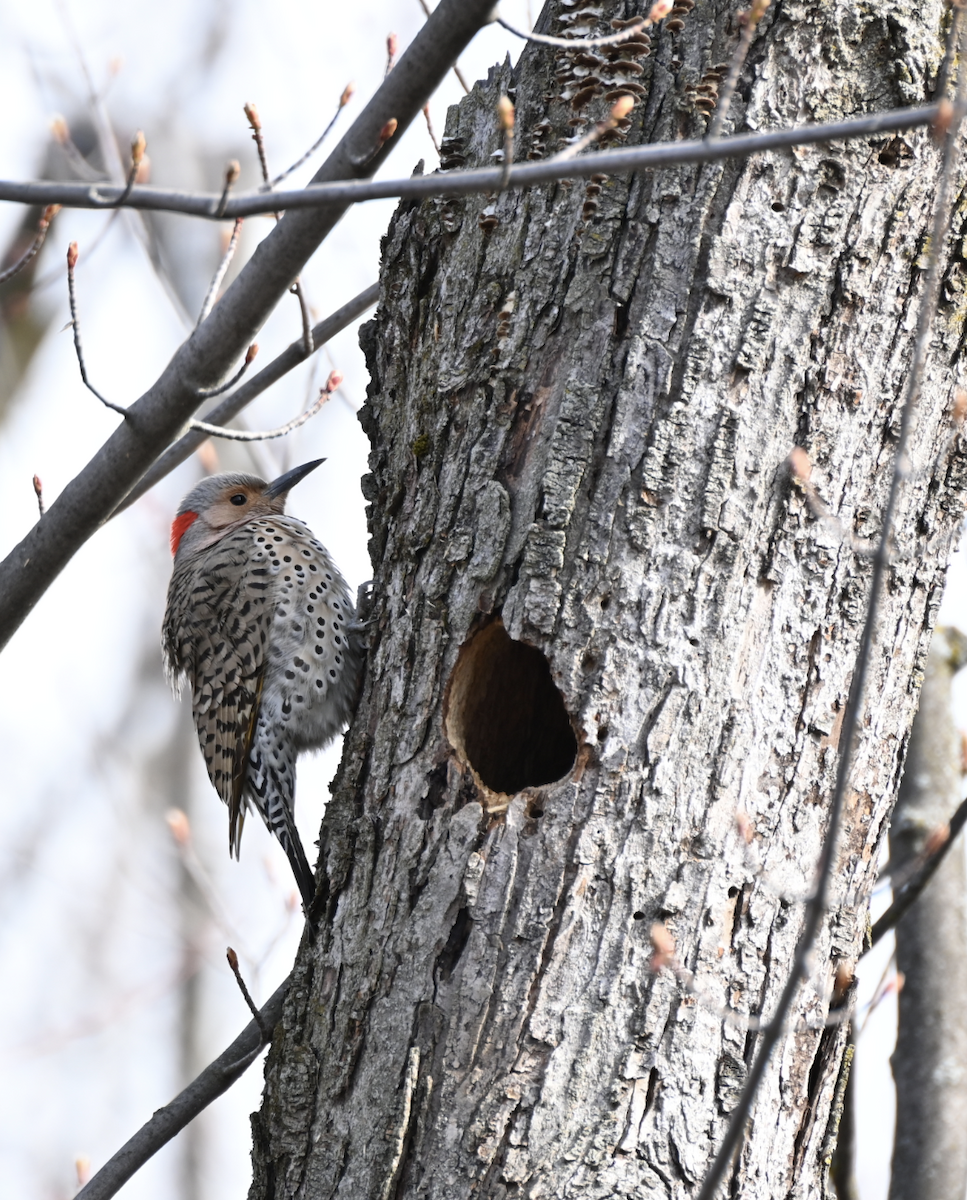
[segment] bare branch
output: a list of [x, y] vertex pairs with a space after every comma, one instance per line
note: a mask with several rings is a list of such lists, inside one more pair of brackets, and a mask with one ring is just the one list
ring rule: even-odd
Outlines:
[[887, 960], [872, 996], [867, 1006], [867, 1010], [862, 1021], [859, 1025], [856, 1032], [856, 1041], [861, 1037], [872, 1015], [887, 996], [898, 989], [898, 983], [896, 975], [896, 956], [893, 952]]
[[[58, 11], [86, 84], [88, 103], [99, 149], [111, 186], [112, 195], [105, 200], [95, 187], [92, 191], [92, 208], [130, 208], [129, 203], [119, 203], [121, 195], [137, 184], [137, 172], [133, 186], [123, 166], [117, 140], [105, 103], [105, 91], [96, 87], [68, 7], [63, 0], [57, 0]], [[127, 220], [128, 226], [146, 253], [153, 270], [161, 283], [171, 305], [186, 330], [191, 329], [191, 321], [161, 257], [156, 235], [148, 222], [140, 218]], [[116, 195], [112, 194], [119, 184], [121, 191]]]
[[436, 152], [438, 157], [440, 157], [440, 144], [435, 134], [431, 118], [429, 103], [424, 106], [423, 113], [425, 120], [428, 134]]
[[[935, 124], [940, 106], [933, 104], [878, 113], [829, 124], [817, 124], [720, 138], [661, 143], [604, 150], [562, 163], [553, 159], [516, 164], [510, 172], [507, 189], [522, 189], [562, 179], [588, 177], [597, 173], [617, 174], [684, 164], [714, 162], [771, 151], [906, 130]], [[193, 193], [147, 186], [133, 188], [125, 205], [138, 209], [175, 212], [212, 219], [269, 213], [277, 210], [322, 209], [379, 199], [436, 197], [497, 191], [503, 176], [502, 168], [481, 168], [390, 180], [352, 179], [347, 176], [360, 173], [351, 166], [338, 180], [322, 182], [320, 177], [306, 188], [271, 193], [252, 192], [230, 199], [219, 213], [220, 193]], [[0, 181], [0, 199], [33, 204], [59, 203], [65, 207], [97, 208], [119, 188], [107, 184], [96, 189], [84, 184]], [[371, 175], [374, 161], [368, 148], [352, 165], [365, 166]], [[385, 151], [374, 133], [370, 145]]]
[[[244, 218], [238, 217], [235, 221], [229, 241], [221, 260], [211, 282], [196, 323], [196, 327], [207, 317], [213, 307], [219, 291], [237, 247]], [[226, 175], [226, 191], [229, 186]]]
[[214, 398], [228, 391], [240, 381], [247, 371], [249, 366], [258, 354], [259, 347], [257, 343], [253, 343], [248, 349], [241, 365], [234, 375], [222, 384], [209, 389], [199, 389], [196, 394], [200, 400]]
[[[216, 424], [222, 425], [236, 415], [257, 396], [305, 360], [304, 345], [301, 340], [293, 343], [274, 360], [206, 415]], [[168, 448], [117, 508], [115, 514], [125, 509], [194, 452], [209, 436], [199, 430], [186, 433], [175, 445]], [[374, 284], [313, 328], [313, 339], [317, 350], [378, 301], [379, 285]]]
[[792, 480], [802, 493], [813, 516], [824, 523], [843, 545], [847, 546], [857, 555], [869, 555], [876, 552], [876, 544], [872, 539], [857, 538], [838, 516], [829, 509], [820, 496], [811, 478], [812, 464], [808, 454], [802, 447], [795, 446], [786, 461]]
[[260, 118], [256, 107], [254, 103], [249, 102], [244, 105], [243, 110], [253, 131], [252, 137], [255, 142], [264, 184], [270, 186], [269, 174]]
[[732, 58], [728, 74], [722, 88], [716, 109], [707, 133], [708, 138], [717, 138], [721, 133], [750, 47], [758, 25], [770, 5], [771, 0], [754, 0], [751, 8], [742, 15], [742, 29], [739, 41]]
[[225, 179], [222, 194], [215, 215], [219, 218], [224, 215], [225, 208], [227, 204], [230, 191], [239, 177], [240, 173], [240, 165], [237, 160], [231, 160], [226, 168]]
[[297, 279], [290, 289], [291, 293], [296, 296], [300, 309], [303, 337], [304, 356], [309, 357], [313, 352], [314, 348], [313, 341], [311, 319], [301, 280]]
[[251, 1021], [233, 1043], [169, 1104], [157, 1110], [143, 1127], [104, 1165], [76, 1195], [75, 1200], [110, 1200], [141, 1167], [182, 1129], [235, 1082], [256, 1059], [264, 1044], [261, 1027], [272, 1032], [280, 1019], [285, 998], [292, 977], [285, 980], [259, 1012], [260, 1024]]
[[[270, 181], [261, 122], [256, 106], [250, 102], [243, 107], [253, 132], [253, 140], [255, 140], [263, 179], [263, 190], [271, 190], [273, 185]], [[300, 307], [305, 352], [307, 356], [312, 353], [311, 324], [307, 303], [300, 279], [296, 279], [288, 290], [296, 297]], [[279, 211], [273, 210], [273, 215], [277, 223], [280, 218]]]
[[891, 480], [869, 589], [866, 615], [839, 740], [840, 754], [825, 838], [819, 862], [816, 893], [805, 909], [802, 929], [793, 965], [771, 1019], [764, 1032], [721, 1145], [703, 1181], [697, 1200], [712, 1200], [741, 1143], [752, 1104], [772, 1052], [781, 1037], [787, 1014], [807, 972], [809, 956], [824, 917], [838, 838], [840, 819], [851, 771], [856, 738], [862, 719], [867, 675], [874, 644], [880, 601], [889, 560], [894, 519], [907, 469], [907, 451], [926, 350], [937, 301], [940, 280], [939, 253], [950, 218], [950, 193], [958, 149], [958, 136], [967, 97], [967, 66], [963, 65], [967, 42], [967, 22], [963, 9], [957, 7], [949, 34], [961, 66], [956, 103], [943, 142], [941, 171], [935, 198], [929, 244], [929, 263], [925, 286], [919, 305], [917, 330], [900, 417]]
[[127, 419], [130, 415], [127, 409], [108, 400], [93, 386], [88, 377], [83, 352], [75, 289], [74, 269], [78, 258], [77, 242], [71, 242], [68, 248], [67, 264], [69, 300], [74, 347], [83, 383], [107, 408], [119, 413]]
[[48, 205], [38, 223], [38, 233], [28, 249], [13, 265], [0, 273], [0, 284], [4, 283], [24, 269], [36, 255], [44, 243], [52, 219], [61, 208], [57, 205]]
[[513, 165], [515, 113], [514, 105], [507, 96], [503, 94], [498, 101], [498, 119], [503, 135], [503, 145], [502, 149], [503, 159], [500, 190], [504, 190]]
[[105, 175], [93, 168], [77, 147], [70, 134], [66, 120], [62, 115], [58, 114], [51, 119], [50, 126], [52, 135], [63, 150], [66, 158], [77, 175], [89, 181], [98, 181], [107, 179]]
[[343, 377], [339, 371], [331, 371], [326, 384], [321, 388], [319, 397], [310, 408], [281, 427], [268, 431], [235, 430], [198, 420], [191, 420], [190, 429], [211, 436], [215, 436], [228, 440], [243, 442], [263, 441], [281, 437], [298, 428], [318, 413], [334, 392], [341, 384]]
[[115, 203], [114, 207], [122, 207], [136, 182], [144, 160], [146, 145], [146, 140], [142, 130], [138, 130], [132, 141], [131, 163], [123, 192]]
[[342, 92], [335, 113], [321, 135], [299, 159], [288, 168], [269, 182], [263, 185], [263, 190], [273, 189], [281, 182], [292, 174], [312, 157], [328, 136], [337, 122], [342, 110], [351, 98], [355, 91], [354, 83], [348, 83]]
[[237, 954], [230, 945], [226, 952], [226, 957], [246, 1004], [250, 1011], [259, 1030], [262, 1044], [267, 1044], [271, 1039], [271, 1028], [265, 1024], [258, 1008], [255, 1004], [241, 974]]
[[[156, 383], [132, 406], [131, 414], [51, 506], [46, 514], [0, 564], [0, 646], [5, 645], [46, 589], [80, 547], [111, 514], [162, 451], [181, 431], [197, 405], [197, 387], [217, 384], [251, 341], [310, 257], [340, 219], [348, 203], [340, 201], [311, 212], [287, 212], [227, 290], [204, 323], [180, 347]], [[315, 176], [315, 183], [365, 176], [379, 169], [396, 140], [371, 153], [381, 131], [392, 118], [402, 130], [410, 124], [468, 42], [489, 18], [493, 0], [444, 0]]]
[[553, 37], [519, 30], [499, 16], [495, 18], [497, 24], [518, 38], [537, 44], [570, 49], [592, 48], [618, 44], [640, 34], [651, 22], [641, 17], [633, 24], [613, 34], [597, 38], [579, 39]]
[[[85, 262], [89, 264], [93, 255], [102, 244], [116, 222], [121, 210], [115, 208], [108, 216], [100, 230], [85, 249]], [[33, 281], [30, 288], [31, 292], [42, 290], [61, 279], [59, 265]]]
[[38, 474], [33, 474], [32, 483], [37, 500], [40, 518], [44, 517], [44, 504], [43, 497], [42, 482]]
[[946, 826], [935, 832], [919, 865], [912, 876], [898, 889], [891, 904], [872, 926], [871, 942], [874, 947], [883, 936], [895, 927], [904, 914], [919, 897], [943, 861], [960, 832], [967, 823], [967, 798], [959, 804]]
[[[761, 1031], [767, 1027], [768, 1021], [763, 1017], [740, 1012], [719, 1002], [716, 996], [702, 987], [694, 973], [682, 964], [676, 955], [674, 940], [665, 925], [657, 923], [652, 926], [651, 935], [654, 951], [648, 967], [657, 974], [663, 967], [673, 973], [684, 990], [705, 1010], [732, 1027], [746, 1031]], [[823, 1018], [815, 1020], [786, 1020], [782, 1033], [828, 1028], [840, 1025], [852, 1018], [854, 994], [835, 977], [827, 990], [826, 1002], [835, 1002]], [[836, 1003], [837, 995], [841, 1003]], [[820, 994], [818, 986], [815, 991]]]
[[560, 163], [574, 158], [597, 141], [606, 133], [616, 128], [621, 121], [626, 119], [634, 106], [635, 101], [632, 96], [622, 96], [614, 104], [608, 117], [597, 123], [585, 134], [552, 158], [551, 162]]

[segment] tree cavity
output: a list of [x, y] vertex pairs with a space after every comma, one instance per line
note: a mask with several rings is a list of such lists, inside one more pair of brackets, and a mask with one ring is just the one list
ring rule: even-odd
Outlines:
[[527, 788], [549, 784], [564, 778], [574, 767], [577, 743], [562, 695], [554, 683], [547, 659], [538, 648], [510, 638], [499, 618], [481, 629], [462, 647], [448, 685], [444, 714], [445, 733], [460, 760], [472, 769], [479, 782], [492, 792], [513, 795]]

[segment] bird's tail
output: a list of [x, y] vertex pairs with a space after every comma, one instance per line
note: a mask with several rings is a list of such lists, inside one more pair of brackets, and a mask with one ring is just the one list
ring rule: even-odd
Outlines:
[[312, 909], [316, 896], [316, 887], [314, 874], [310, 866], [295, 823], [291, 794], [294, 777], [294, 761], [288, 762], [284, 773], [277, 771], [269, 760], [269, 756], [263, 756], [256, 747], [252, 752], [248, 784], [252, 796], [269, 830], [279, 841], [290, 863], [302, 900], [307, 919], [315, 927]]
[[288, 858], [302, 898], [306, 918], [315, 926], [312, 909], [316, 896], [316, 886], [314, 874], [309, 865], [308, 860], [294, 821], [290, 819], [291, 829], [287, 830], [285, 837], [276, 833]]

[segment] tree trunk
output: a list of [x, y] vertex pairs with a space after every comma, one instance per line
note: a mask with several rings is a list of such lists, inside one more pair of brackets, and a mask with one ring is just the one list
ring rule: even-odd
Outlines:
[[[967, 992], [967, 874], [962, 847], [953, 847], [922, 894], [896, 928], [897, 967], [906, 981], [899, 995], [897, 1044], [891, 1060], [897, 1091], [896, 1132], [890, 1190], [890, 1200], [946, 1200], [963, 1197], [967, 1189], [967, 1016], [963, 999]], [[951, 680], [967, 660], [967, 638], [954, 629], [939, 629], [932, 642], [905, 771], [890, 834], [891, 863], [896, 889], [958, 806], [961, 794], [960, 740], [951, 709]]]
[[[926, 133], [839, 145], [496, 196], [400, 205], [385, 241], [380, 312], [363, 336], [374, 381], [363, 417], [373, 448], [367, 480], [376, 592], [365, 686], [321, 833], [321, 886], [329, 904], [317, 940], [305, 940], [268, 1065], [264, 1106], [255, 1120], [255, 1197], [592, 1197], [684, 1194], [702, 1178], [758, 1044], [745, 1018], [769, 1012], [787, 976], [821, 843], [869, 580], [869, 556], [853, 541], [878, 535], [922, 279], [922, 252], [940, 156]], [[945, 303], [931, 348], [845, 821], [831, 910], [788, 1035], [769, 1067], [735, 1171], [743, 1198], [820, 1195], [829, 1151], [828, 1110], [845, 1040], [842, 1025], [823, 1028], [834, 971], [860, 954], [867, 902], [966, 485], [950, 420], [949, 362], [960, 340], [960, 261], [947, 263]], [[449, 114], [443, 165], [490, 163], [502, 144], [495, 108], [504, 91], [516, 102], [516, 158], [545, 157], [604, 115], [622, 90], [639, 98], [624, 140], [652, 142], [703, 134], [702, 95], [714, 90], [738, 37], [733, 2], [680, 3], [651, 46], [588, 53], [529, 46], [515, 71], [505, 64]], [[942, 4], [779, 4], [759, 29], [733, 108], [732, 127], [776, 127], [919, 102], [930, 95], [939, 61]], [[589, 10], [561, 0], [541, 20], [545, 32], [609, 32], [608, 18], [634, 16], [632, 5]], [[814, 483], [843, 526], [814, 518], [784, 465], [796, 443], [812, 456]], [[689, 992], [670, 970], [650, 971], [652, 923], [664, 922], [698, 984]]]

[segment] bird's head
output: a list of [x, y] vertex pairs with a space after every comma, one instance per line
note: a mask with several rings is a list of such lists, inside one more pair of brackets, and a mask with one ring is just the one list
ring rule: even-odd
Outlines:
[[226, 473], [212, 476], [200, 482], [183, 500], [171, 526], [170, 539], [172, 556], [184, 558], [219, 541], [229, 533], [255, 518], [282, 515], [289, 490], [325, 460], [319, 459], [292, 469], [270, 483], [254, 475], [238, 473]]

